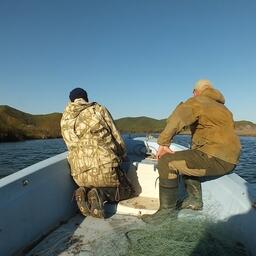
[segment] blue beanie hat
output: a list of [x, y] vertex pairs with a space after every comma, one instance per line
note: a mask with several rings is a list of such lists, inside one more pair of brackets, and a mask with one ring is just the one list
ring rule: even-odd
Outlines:
[[69, 97], [72, 102], [76, 99], [78, 98], [82, 98], [86, 101], [88, 102], [88, 99], [87, 92], [81, 88], [76, 88], [74, 89], [70, 92]]

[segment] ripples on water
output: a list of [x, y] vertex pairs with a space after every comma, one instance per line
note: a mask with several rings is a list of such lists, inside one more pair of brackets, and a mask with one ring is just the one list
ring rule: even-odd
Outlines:
[[[60, 153], [66, 151], [66, 147], [62, 139], [53, 139], [49, 140], [33, 140], [21, 142], [0, 143], [0, 174], [12, 173], [22, 169], [30, 165]], [[246, 180], [251, 183], [256, 183], [256, 137], [240, 137], [241, 142], [242, 146], [242, 153], [240, 158], [240, 162], [236, 168], [235, 172]], [[182, 145], [188, 147], [191, 142], [190, 136], [181, 135], [174, 138], [174, 142]]]
[[43, 160], [60, 153], [66, 151], [66, 147], [62, 139], [50, 139], [46, 140], [31, 140], [19, 142], [0, 143], [0, 175], [16, 172], [17, 171]]

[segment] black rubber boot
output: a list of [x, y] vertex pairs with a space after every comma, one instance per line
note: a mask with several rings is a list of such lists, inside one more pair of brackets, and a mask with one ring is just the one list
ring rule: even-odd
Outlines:
[[157, 212], [151, 215], [147, 214], [146, 214], [142, 216], [142, 220], [147, 223], [155, 223], [162, 222], [165, 218], [170, 217], [170, 215], [176, 216], [177, 212], [176, 205], [178, 193], [178, 179], [163, 179], [159, 178], [159, 196], [160, 206]]
[[202, 210], [203, 206], [202, 196], [202, 192], [200, 179], [199, 177], [187, 176], [182, 177], [184, 178], [185, 187], [188, 194], [188, 195], [181, 204], [180, 208], [183, 209]]
[[98, 190], [102, 198], [103, 202], [107, 201], [108, 202], [114, 203], [119, 201], [119, 197], [118, 193], [117, 188], [113, 187], [101, 187], [99, 188], [98, 189]]
[[122, 200], [125, 200], [131, 198], [135, 196], [135, 192], [134, 191], [131, 187], [125, 186], [120, 185], [119, 187], [103, 187], [97, 188], [99, 193], [101, 194], [103, 201], [106, 201], [112, 203], [116, 203]]

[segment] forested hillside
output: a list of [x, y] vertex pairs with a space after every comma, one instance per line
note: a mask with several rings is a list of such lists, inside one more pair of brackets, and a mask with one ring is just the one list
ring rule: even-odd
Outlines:
[[[0, 142], [9, 141], [15, 141], [31, 139], [36, 139], [57, 138], [61, 137], [60, 127], [61, 113], [54, 113], [42, 115], [34, 115], [20, 111], [16, 109], [5, 105], [0, 107]], [[166, 123], [166, 119], [159, 120], [148, 117], [143, 116], [141, 117], [128, 117], [122, 118], [115, 120], [117, 127], [121, 133], [157, 133], [161, 132], [164, 128]], [[252, 136], [256, 136], [256, 124], [249, 121], [235, 121], [235, 126], [237, 134], [241, 135]], [[182, 132], [189, 133], [188, 128]]]

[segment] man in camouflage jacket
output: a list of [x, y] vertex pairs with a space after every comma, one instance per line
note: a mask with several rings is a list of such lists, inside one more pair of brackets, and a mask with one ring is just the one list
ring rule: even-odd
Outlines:
[[[68, 149], [68, 159], [71, 169], [71, 174], [74, 180], [80, 188], [76, 192], [76, 198], [81, 212], [85, 215], [92, 215], [96, 217], [104, 217], [102, 206], [104, 201], [118, 201], [117, 194], [117, 190], [120, 184], [119, 179], [119, 167], [125, 155], [125, 147], [124, 142], [116, 127], [110, 114], [106, 108], [95, 102], [88, 102], [87, 92], [80, 88], [76, 88], [70, 92], [70, 101], [64, 111], [61, 121], [61, 132]], [[86, 201], [88, 196], [89, 203]]]
[[[155, 216], [159, 216], [159, 212], [164, 212], [164, 209], [170, 209], [175, 210], [178, 205], [181, 208], [189, 208], [195, 210], [199, 210], [203, 207], [200, 178], [204, 176], [218, 176], [226, 174], [232, 171], [235, 167], [239, 159], [240, 153], [240, 142], [238, 137], [235, 133], [233, 117], [231, 113], [224, 104], [225, 102], [224, 96], [217, 90], [213, 88], [212, 84], [207, 80], [199, 80], [196, 84], [193, 91], [194, 97], [189, 98], [186, 102], [179, 104], [167, 120], [167, 125], [160, 135], [158, 139], [159, 148], [157, 153], [159, 177], [160, 204], [160, 208]], [[191, 127], [192, 143], [192, 148], [188, 150], [176, 152], [171, 151], [169, 147], [173, 137], [186, 127]], [[178, 176], [180, 173], [183, 177], [188, 196], [183, 202], [177, 202], [178, 188]]]

